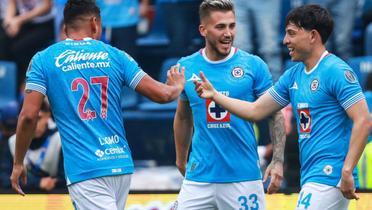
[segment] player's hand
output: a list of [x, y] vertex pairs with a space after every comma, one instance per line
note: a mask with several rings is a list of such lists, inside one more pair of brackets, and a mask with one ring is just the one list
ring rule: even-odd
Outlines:
[[25, 194], [21, 188], [19, 184], [19, 178], [21, 178], [22, 182], [23, 185], [27, 184], [27, 173], [25, 168], [22, 163], [22, 165], [18, 165], [14, 164], [13, 167], [12, 173], [10, 177], [11, 184], [13, 189], [19, 194], [23, 196], [25, 195]]
[[217, 93], [213, 86], [205, 76], [203, 72], [200, 72], [200, 77], [202, 81], [195, 80], [193, 81], [195, 85], [195, 91], [198, 93], [199, 97], [206, 99], [213, 99], [213, 98]]
[[141, 17], [146, 17], [150, 10], [150, 5], [147, 3], [143, 3], [143, 1], [140, 5], [139, 9], [139, 13]]
[[263, 182], [265, 182], [270, 175], [271, 178], [270, 183], [267, 189], [267, 193], [270, 194], [274, 193], [278, 191], [281, 185], [283, 178], [283, 164], [280, 162], [271, 162], [268, 166], [265, 172]]
[[186, 168], [186, 162], [181, 162], [177, 160], [176, 163], [176, 165], [178, 169], [182, 175], [183, 176], [185, 176]]
[[181, 90], [183, 90], [185, 83], [185, 75], [184, 77], [185, 68], [183, 67], [182, 66], [181, 71], [179, 70], [180, 66], [179, 64], [172, 66], [170, 70], [168, 70], [167, 75], [167, 80], [166, 84], [172, 86], [178, 87]]
[[359, 198], [359, 197], [355, 192], [354, 182], [354, 178], [352, 174], [353, 173], [344, 173], [343, 171], [341, 179], [341, 184], [340, 189], [344, 197], [348, 199], [354, 199], [358, 200]]
[[15, 17], [13, 17], [13, 18], [5, 23], [4, 27], [6, 32], [8, 36], [13, 37], [15, 37], [19, 32], [21, 28], [22, 24], [19, 18]]
[[57, 180], [56, 178], [48, 177], [45, 177], [41, 178], [39, 186], [41, 190], [42, 189], [48, 191], [49, 191], [55, 188], [55, 187]]

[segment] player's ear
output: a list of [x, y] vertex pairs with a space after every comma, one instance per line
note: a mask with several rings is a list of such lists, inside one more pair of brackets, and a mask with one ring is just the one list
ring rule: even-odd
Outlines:
[[199, 31], [201, 35], [201, 36], [205, 37], [207, 32], [206, 33], [206, 28], [204, 24], [200, 24], [199, 27]]
[[310, 42], [313, 43], [318, 39], [320, 39], [320, 34], [317, 32], [319, 31], [317, 31], [313, 29], [313, 30], [310, 31]]
[[100, 24], [100, 20], [96, 17], [93, 16], [91, 19], [90, 24], [91, 22], [91, 29], [92, 33], [94, 36], [95, 37], [98, 39], [100, 38], [100, 29], [101, 25]]

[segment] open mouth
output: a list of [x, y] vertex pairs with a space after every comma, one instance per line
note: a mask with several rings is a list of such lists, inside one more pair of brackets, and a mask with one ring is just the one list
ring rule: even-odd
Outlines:
[[290, 57], [291, 56], [292, 56], [294, 52], [294, 48], [288, 47]]

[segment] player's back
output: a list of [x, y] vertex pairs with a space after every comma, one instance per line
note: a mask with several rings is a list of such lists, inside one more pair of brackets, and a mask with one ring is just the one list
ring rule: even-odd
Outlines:
[[35, 55], [27, 75], [27, 88], [35, 89], [40, 88], [40, 92], [44, 90], [50, 102], [54, 117], [61, 135], [65, 160], [65, 167], [68, 184], [96, 177], [117, 174], [132, 173], [133, 167], [130, 151], [125, 137], [120, 100], [121, 86], [126, 85], [134, 89], [140, 80], [145, 74], [138, 66], [135, 61], [117, 49], [98, 41], [90, 39], [82, 40], [68, 40], [58, 43]]

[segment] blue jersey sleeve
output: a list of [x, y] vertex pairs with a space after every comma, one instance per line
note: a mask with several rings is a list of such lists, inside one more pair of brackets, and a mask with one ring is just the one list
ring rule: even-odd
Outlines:
[[287, 70], [279, 79], [273, 87], [269, 89], [269, 93], [277, 103], [283, 107], [287, 106], [288, 105], [290, 101], [289, 90], [291, 83], [291, 69], [289, 70]]
[[26, 85], [25, 89], [33, 90], [41, 93], [46, 96], [46, 90], [47, 92], [46, 85], [46, 77], [45, 73], [42, 68], [42, 61], [40, 53], [37, 53], [31, 60], [26, 75]]
[[333, 94], [336, 98], [342, 107], [346, 110], [352, 106], [352, 105], [365, 98], [362, 92], [362, 90], [355, 74], [351, 68], [349, 69], [342, 70], [334, 68], [333, 67], [332, 73], [328, 74], [333, 76], [329, 76], [330, 83], [330, 87]]
[[129, 87], [134, 90], [139, 83], [146, 74], [139, 66], [135, 60], [125, 52], [121, 51], [120, 54], [120, 55], [122, 58], [122, 69], [124, 69], [123, 73], [123, 77], [125, 85]]
[[253, 69], [255, 70], [255, 75], [254, 88], [253, 86], [254, 92], [257, 98], [265, 93], [272, 85], [272, 77], [267, 65], [263, 60], [258, 57], [257, 58], [256, 60], [257, 68]]

